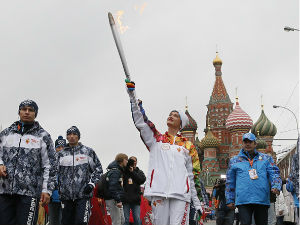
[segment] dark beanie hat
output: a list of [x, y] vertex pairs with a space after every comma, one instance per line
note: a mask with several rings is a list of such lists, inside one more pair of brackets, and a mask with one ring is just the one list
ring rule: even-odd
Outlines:
[[67, 130], [67, 135], [71, 134], [72, 133], [77, 135], [80, 140], [80, 133], [79, 129], [75, 126], [73, 126]]
[[59, 136], [57, 140], [55, 142], [55, 148], [62, 146], [65, 146], [66, 144], [66, 140], [62, 138], [64, 137], [60, 136]]
[[30, 99], [26, 100], [25, 100], [21, 102], [19, 106], [19, 110], [18, 113], [20, 113], [20, 110], [24, 107], [28, 106], [33, 108], [35, 112], [35, 117], [37, 117], [38, 111], [38, 107], [36, 103], [37, 102], [35, 102], [32, 100], [28, 100]]

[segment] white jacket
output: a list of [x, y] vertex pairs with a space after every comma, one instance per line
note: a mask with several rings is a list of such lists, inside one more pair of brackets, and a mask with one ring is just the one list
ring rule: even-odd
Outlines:
[[148, 120], [145, 114], [141, 112], [140, 108], [135, 98], [135, 92], [129, 92], [132, 114], [135, 125], [139, 131], [142, 139], [150, 153], [148, 168], [147, 178], [145, 186], [144, 196], [151, 199], [151, 197], [156, 196], [168, 198], [173, 198], [189, 202], [193, 201], [195, 208], [202, 210], [197, 194], [194, 183], [194, 180], [192, 160], [188, 150], [184, 147], [185, 143], [182, 142], [175, 144], [176, 137], [170, 136], [171, 140], [165, 137], [167, 135], [162, 135], [156, 130], [154, 125]]
[[[275, 208], [276, 216], [283, 216], [287, 214], [287, 207], [285, 201], [284, 196], [282, 192], [281, 191], [279, 196], [277, 196], [275, 204]], [[278, 213], [281, 211], [283, 211], [283, 214], [281, 215]]]

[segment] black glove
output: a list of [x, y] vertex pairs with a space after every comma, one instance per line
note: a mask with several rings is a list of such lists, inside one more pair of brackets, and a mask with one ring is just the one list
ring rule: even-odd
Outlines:
[[83, 193], [88, 195], [89, 194], [93, 191], [94, 188], [92, 184], [87, 184], [84, 189]]

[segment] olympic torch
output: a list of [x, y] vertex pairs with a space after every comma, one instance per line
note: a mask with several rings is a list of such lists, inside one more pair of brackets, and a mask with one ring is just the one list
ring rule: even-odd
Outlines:
[[122, 64], [126, 77], [130, 82], [131, 80], [127, 64], [124, 52], [122, 45], [116, 25], [115, 21], [111, 13], [109, 11], [108, 16], [111, 29], [114, 39]]

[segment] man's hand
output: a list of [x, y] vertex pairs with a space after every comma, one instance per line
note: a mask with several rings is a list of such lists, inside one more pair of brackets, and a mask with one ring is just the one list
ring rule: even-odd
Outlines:
[[6, 177], [7, 176], [6, 167], [7, 166], [1, 165], [0, 166], [0, 177]]
[[133, 167], [130, 166], [129, 169], [130, 172], [133, 172]]
[[40, 201], [42, 205], [43, 206], [47, 205], [50, 201], [50, 197], [49, 193], [42, 192], [41, 196]]
[[94, 188], [92, 184], [87, 184], [84, 189], [83, 193], [88, 195], [89, 194], [93, 191]]
[[231, 204], [227, 204], [227, 207], [233, 210], [235, 209], [235, 204], [233, 203], [229, 203]]
[[280, 216], [283, 215], [284, 210], [280, 210], [279, 213]]
[[131, 91], [135, 90], [135, 83], [134, 82], [129, 80], [130, 79], [125, 79], [126, 85], [129, 91]]
[[271, 188], [271, 192], [277, 195], [281, 194], [279, 193], [281, 192], [277, 189], [273, 188], [272, 190]]
[[122, 208], [123, 206], [122, 207], [122, 202], [118, 202], [117, 204], [116, 202], [116, 205], [118, 208]]

